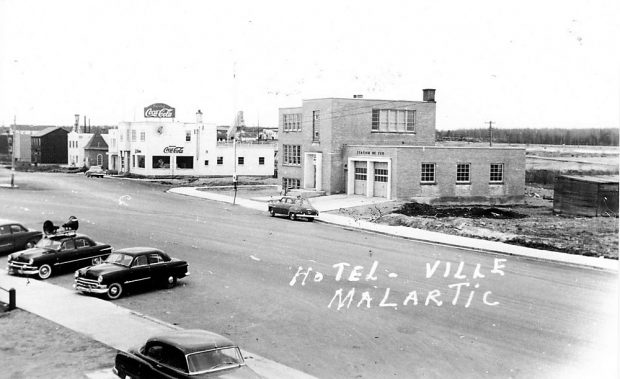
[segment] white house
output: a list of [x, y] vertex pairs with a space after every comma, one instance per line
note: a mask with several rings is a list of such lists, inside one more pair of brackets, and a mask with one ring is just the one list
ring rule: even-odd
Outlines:
[[71, 166], [76, 166], [81, 167], [86, 165], [84, 152], [84, 148], [93, 137], [93, 133], [78, 133], [74, 128], [68, 135], [68, 161], [67, 163]]

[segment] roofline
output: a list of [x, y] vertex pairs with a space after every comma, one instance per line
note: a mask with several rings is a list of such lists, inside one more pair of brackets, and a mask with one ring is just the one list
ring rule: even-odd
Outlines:
[[521, 150], [525, 151], [527, 148], [515, 147], [500, 147], [478, 146], [474, 146], [470, 147], [464, 146], [437, 146], [415, 145], [375, 145], [363, 144], [365, 145], [358, 144], [353, 145], [346, 145], [346, 147], [350, 147], [383, 148], [412, 148], [435, 149], [473, 149], [496, 150]]

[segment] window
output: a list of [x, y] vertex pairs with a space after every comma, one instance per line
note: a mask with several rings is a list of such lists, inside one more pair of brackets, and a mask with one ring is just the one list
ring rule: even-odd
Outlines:
[[152, 168], [170, 168], [170, 156], [153, 156], [152, 159]]
[[217, 165], [222, 165], [223, 163], [223, 157], [221, 156], [219, 157], [217, 157]]
[[238, 159], [238, 165], [243, 165], [244, 163], [244, 157], [240, 157], [236, 158]]
[[461, 164], [457, 164], [457, 169], [456, 182], [459, 183], [469, 183], [470, 181], [470, 164], [468, 163], [459, 163]]
[[265, 158], [263, 157], [259, 157], [259, 165], [264, 165], [265, 163]]
[[204, 163], [205, 166], [208, 166], [209, 164], [209, 160], [205, 160]]
[[301, 165], [301, 145], [283, 145], [284, 151], [283, 159], [283, 164], [288, 165]]
[[164, 262], [163, 258], [158, 254], [150, 254], [148, 257], [148, 263], [151, 264], [155, 264], [159, 263]]
[[136, 165], [136, 158], [135, 160], [136, 156], [134, 155], [131, 156], [132, 160], [132, 167], [135, 167]]
[[499, 183], [503, 182], [503, 163], [494, 163], [490, 165], [490, 182]]
[[139, 168], [145, 168], [145, 156], [143, 155], [137, 155], [137, 164]]
[[0, 226], [0, 235], [6, 235], [11, 234], [11, 230], [9, 226], [5, 225], [6, 226]]
[[312, 136], [313, 138], [313, 142], [317, 142], [319, 141], [320, 133], [320, 112], [320, 110], [313, 111], [312, 126], [313, 124], [313, 132]]
[[131, 130], [131, 141], [134, 142], [136, 141], [136, 130]]
[[378, 109], [372, 109], [371, 130], [377, 132], [393, 132], [397, 133], [408, 132], [415, 132], [415, 110]]
[[66, 240], [62, 245], [62, 250], [71, 250], [75, 249], [75, 244], [74, 240]]
[[375, 182], [387, 182], [388, 180], [388, 169], [375, 169], [375, 171], [374, 178]]
[[140, 134], [140, 141], [143, 142], [145, 141], [145, 133], [146, 135], [145, 131], [141, 131]]
[[367, 167], [355, 167], [355, 180], [364, 180], [364, 182], [367, 178]]
[[11, 225], [10, 228], [12, 233], [17, 233], [24, 232], [28, 231], [26, 229], [19, 225]]
[[146, 255], [141, 255], [137, 257], [136, 257], [132, 265], [132, 267], [146, 266], [148, 264], [147, 257]]
[[191, 141], [191, 131], [186, 131], [186, 135], [185, 140], [187, 141]]
[[302, 115], [300, 114], [283, 114], [283, 131], [287, 132], [294, 131], [301, 131], [301, 125]]
[[102, 166], [103, 162], [103, 156], [102, 154], [98, 154], [96, 158], [96, 161], [98, 166]]
[[283, 181], [283, 189], [299, 189], [300, 187], [300, 179], [290, 178], [284, 178], [282, 179]]
[[422, 163], [421, 168], [421, 183], [435, 183], [435, 164], [433, 163]]
[[79, 238], [75, 240], [75, 242], [76, 248], [79, 249], [83, 248], [90, 247], [90, 245], [86, 239], [82, 238]]
[[176, 159], [176, 167], [179, 169], [193, 169], [193, 157], [191, 156], [177, 156]]

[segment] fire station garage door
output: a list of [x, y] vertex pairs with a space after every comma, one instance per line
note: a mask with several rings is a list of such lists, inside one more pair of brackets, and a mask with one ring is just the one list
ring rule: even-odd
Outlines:
[[355, 169], [354, 186], [354, 194], [366, 195], [367, 175], [367, 161], [355, 161], [354, 164]]
[[387, 162], [374, 162], [374, 189], [373, 193], [375, 197], [387, 197], [387, 191], [388, 179], [389, 175]]

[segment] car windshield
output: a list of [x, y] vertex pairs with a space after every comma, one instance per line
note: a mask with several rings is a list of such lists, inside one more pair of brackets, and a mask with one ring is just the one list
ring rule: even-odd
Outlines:
[[206, 373], [207, 372], [216, 371], [241, 365], [244, 361], [242, 355], [237, 347], [227, 347], [229, 348], [224, 348], [201, 352], [187, 355], [188, 366], [190, 374]]
[[59, 250], [60, 246], [61, 246], [61, 242], [54, 240], [43, 238], [43, 239], [39, 240], [35, 246], [38, 248], [50, 249], [55, 250]]
[[108, 257], [105, 262], [107, 263], [111, 263], [129, 267], [131, 263], [133, 258], [132, 256], [120, 253], [111, 253]]

